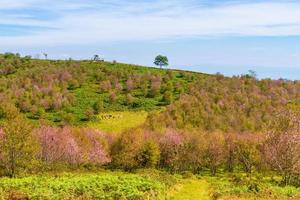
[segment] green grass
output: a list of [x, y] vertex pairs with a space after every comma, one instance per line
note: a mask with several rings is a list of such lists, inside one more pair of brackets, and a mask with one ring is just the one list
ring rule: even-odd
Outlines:
[[[284, 200], [295, 200], [300, 199], [300, 192], [299, 188], [290, 186], [286, 187], [281, 187], [267, 176], [261, 178], [253, 176], [252, 182], [241, 174], [220, 174], [216, 177], [206, 176], [193, 176], [184, 178], [184, 175], [172, 175], [162, 171], [154, 170], [138, 170], [135, 174], [116, 171], [114, 172], [109, 171], [91, 172], [79, 172], [51, 174], [44, 174], [28, 176], [23, 178], [17, 178], [13, 179], [7, 178], [0, 178], [0, 200], [9, 199], [60, 199], [82, 199], [119, 200], [123, 199], [130, 200], [140, 200], [144, 199], [155, 200], [207, 200], [211, 199], [228, 200], [246, 200], [250, 199], [257, 200], [273, 200], [277, 199]], [[250, 189], [249, 185], [257, 182], [258, 186], [258, 191]], [[242, 179], [237, 178], [239, 175]]]
[[140, 111], [136, 112], [124, 111], [126, 112], [110, 112], [104, 113], [97, 115], [96, 120], [93, 121], [88, 123], [88, 126], [99, 129], [105, 132], [110, 133], [120, 133], [131, 128], [133, 128], [137, 127], [141, 125], [145, 122], [146, 119], [148, 114], [144, 111]]
[[169, 198], [171, 200], [208, 200], [210, 199], [209, 188], [210, 187], [207, 181], [203, 180], [191, 179], [187, 180], [186, 180], [174, 187], [173, 191], [171, 193], [170, 191]]
[[240, 200], [249, 199], [262, 200], [266, 199], [270, 200], [277, 199], [283, 200], [288, 199], [296, 200], [300, 199], [300, 189], [292, 186], [280, 186], [278, 181], [271, 177], [267, 175], [257, 174], [252, 175], [251, 179], [242, 173], [237, 173], [233, 174], [221, 174], [215, 177], [208, 176], [200, 177], [207, 181], [211, 186], [210, 195], [216, 199], [227, 200]]
[[106, 173], [95, 174], [91, 173], [71, 174], [64, 174], [56, 176], [41, 175], [39, 176], [31, 176], [24, 178], [18, 178], [14, 179], [4, 178], [0, 178], [0, 199], [39, 199], [43, 200], [62, 199], [66, 200], [70, 199], [97, 199], [102, 200], [125, 199], [131, 200], [150, 199], [160, 199], [165, 187], [160, 182], [134, 174], [116, 173], [104, 172]]

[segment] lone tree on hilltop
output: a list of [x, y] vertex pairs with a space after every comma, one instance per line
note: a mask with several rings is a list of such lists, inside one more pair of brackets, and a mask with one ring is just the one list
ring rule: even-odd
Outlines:
[[163, 66], [168, 66], [169, 65], [168, 61], [169, 62], [167, 57], [162, 55], [159, 55], [155, 58], [154, 63], [155, 65], [160, 66], [161, 69]]
[[99, 61], [100, 60], [100, 56], [96, 54], [96, 55], [93, 56], [93, 60], [95, 61]]

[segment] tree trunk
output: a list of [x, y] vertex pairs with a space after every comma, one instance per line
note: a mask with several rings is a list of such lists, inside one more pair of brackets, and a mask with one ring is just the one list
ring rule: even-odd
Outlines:
[[9, 174], [10, 178], [14, 178], [15, 176], [15, 164], [16, 166], [15, 161], [15, 151], [12, 149], [10, 153], [10, 162], [9, 166], [10, 164]]

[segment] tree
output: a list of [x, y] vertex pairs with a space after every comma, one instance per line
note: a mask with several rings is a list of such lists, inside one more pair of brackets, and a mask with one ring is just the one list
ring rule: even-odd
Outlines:
[[167, 132], [160, 138], [159, 143], [161, 151], [161, 161], [160, 163], [161, 167], [167, 168], [172, 172], [177, 172], [180, 168], [180, 159], [182, 151], [184, 147], [184, 138], [182, 134], [174, 130], [167, 130]]
[[93, 60], [95, 61], [99, 61], [100, 59], [99, 54], [98, 56], [97, 54], [93, 56]]
[[134, 102], [134, 98], [131, 94], [127, 94], [126, 97], [126, 105], [132, 105]]
[[168, 91], [165, 91], [163, 95], [163, 101], [167, 104], [171, 104], [173, 99], [173, 95], [172, 92]]
[[[82, 129], [84, 130], [80, 130], [80, 132], [82, 136], [80, 145], [82, 149], [81, 151], [82, 153], [87, 155], [83, 157], [87, 160], [84, 161], [90, 164], [101, 166], [99, 165], [104, 165], [111, 162], [111, 159], [108, 152], [108, 145], [106, 137], [105, 139], [105, 134], [97, 130], [93, 129]], [[81, 142], [84, 140], [86, 142]], [[84, 143], [86, 144], [81, 144]]]
[[112, 88], [112, 86], [111, 81], [107, 80], [106, 81], [102, 81], [100, 84], [100, 91], [103, 92], [109, 92]]
[[185, 142], [182, 153], [181, 152], [180, 159], [180, 164], [181, 162], [180, 170], [183, 171], [188, 171], [192, 170], [195, 173], [199, 173], [201, 169], [205, 166], [205, 162], [206, 144], [206, 135], [198, 132], [199, 131], [189, 131], [184, 134], [185, 138]]
[[151, 87], [148, 94], [149, 97], [154, 97], [159, 94], [161, 87], [161, 81], [159, 80], [153, 80], [155, 81], [151, 81]]
[[140, 167], [150, 168], [154, 168], [158, 164], [160, 157], [160, 151], [159, 147], [157, 143], [153, 141], [146, 141], [143, 145], [140, 151], [137, 156], [137, 159], [139, 163]]
[[169, 62], [167, 57], [165, 56], [159, 55], [155, 58], [154, 63], [155, 65], [160, 66], [161, 69], [163, 66], [168, 66], [169, 65], [168, 61]]
[[134, 89], [134, 83], [132, 79], [128, 79], [126, 82], [126, 91], [129, 92], [133, 89]]
[[85, 111], [84, 115], [85, 113], [85, 120], [89, 121], [93, 119], [94, 115], [95, 114], [93, 109], [92, 108], [89, 108]]
[[28, 169], [32, 163], [34, 159], [36, 154], [35, 154], [38, 148], [37, 143], [32, 134], [32, 127], [30, 123], [22, 116], [18, 116], [13, 119], [9, 119], [4, 123], [0, 141], [1, 157], [1, 163], [4, 167], [6, 174], [11, 177], [15, 177], [16, 173], [21, 169]]
[[225, 160], [226, 160], [225, 167], [228, 172], [233, 172], [235, 167], [236, 157], [236, 145], [237, 135], [232, 133], [229, 133], [225, 135], [225, 145], [224, 143]]
[[252, 78], [256, 79], [257, 75], [256, 71], [252, 70], [249, 70], [247, 75]]
[[101, 99], [97, 101], [96, 101], [93, 106], [93, 107], [95, 114], [99, 114], [99, 113], [103, 112], [104, 108], [104, 104], [102, 99]]
[[138, 155], [141, 151], [142, 146], [144, 139], [142, 130], [138, 129], [139, 130], [132, 130], [128, 132], [125, 132], [113, 143], [111, 148], [112, 164], [114, 167], [121, 168], [125, 170], [130, 171], [139, 167], [140, 165], [138, 158]]
[[205, 156], [207, 164], [207, 166], [210, 170], [212, 175], [215, 176], [217, 172], [218, 167], [222, 165], [224, 160], [224, 136], [220, 133], [210, 133], [208, 134], [207, 135], [207, 140]]
[[117, 99], [117, 96], [115, 92], [113, 91], [109, 93], [109, 99], [110, 103], [114, 103]]
[[71, 133], [71, 131], [68, 127], [62, 128], [57, 128], [49, 126], [43, 126], [37, 130], [36, 136], [37, 136], [40, 147], [40, 151], [38, 155], [39, 159], [45, 163], [49, 167], [53, 166], [59, 162], [71, 164], [78, 164], [81, 159], [80, 153], [80, 149], [74, 138]]
[[245, 134], [239, 134], [236, 141], [235, 146], [236, 144], [236, 150], [237, 158], [244, 170], [248, 175], [251, 175], [253, 168], [259, 164], [261, 160], [261, 154], [259, 150], [260, 142], [261, 144], [261, 139], [260, 135], [247, 133], [243, 133]]
[[299, 176], [300, 172], [300, 128], [299, 113], [288, 111], [283, 112], [274, 123], [272, 130], [268, 134], [264, 146], [264, 155], [268, 164], [272, 167], [270, 168], [277, 171], [282, 175], [282, 182], [286, 185], [290, 184], [291, 179], [295, 176]]

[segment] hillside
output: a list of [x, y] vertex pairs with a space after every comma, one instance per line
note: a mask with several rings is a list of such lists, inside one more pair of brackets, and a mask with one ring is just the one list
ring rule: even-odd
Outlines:
[[14, 102], [17, 106], [28, 118], [37, 120], [44, 119], [60, 124], [78, 124], [92, 119], [94, 114], [113, 111], [138, 111], [143, 110], [147, 111], [158, 110], [178, 99], [181, 94], [188, 90], [188, 86], [196, 75], [194, 73], [164, 70], [117, 63], [85, 61], [57, 61], [37, 60], [26, 58], [21, 58], [12, 54], [0, 55], [0, 66], [1, 76], [0, 80], [1, 96], [1, 102], [7, 101]]
[[0, 199], [130, 199], [134, 200], [149, 199], [299, 199], [300, 175], [300, 114], [299, 109], [300, 85], [298, 81], [258, 79], [252, 74], [233, 77], [229, 77], [176, 70], [160, 69], [113, 62], [60, 60], [39, 60], [12, 54], [0, 54]]
[[[273, 114], [280, 111], [289, 103], [296, 103], [300, 96], [300, 83], [296, 81], [276, 80], [258, 80], [248, 75], [229, 78], [219, 75], [209, 75], [184, 71], [159, 69], [126, 64], [95, 61], [63, 61], [37, 60], [12, 54], [5, 54], [0, 56], [0, 80], [1, 102], [13, 102], [29, 119], [36, 120], [45, 119], [58, 125], [81, 125], [87, 123], [95, 125], [89, 122], [100, 123], [101, 118], [115, 118], [109, 113], [119, 111], [145, 111], [150, 113], [148, 123], [152, 128], [163, 127], [183, 128], [192, 127], [201, 128], [205, 130], [240, 131], [260, 131], [265, 129]], [[152, 111], [164, 111], [162, 115]], [[108, 116], [103, 116], [104, 112]]]

